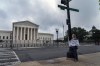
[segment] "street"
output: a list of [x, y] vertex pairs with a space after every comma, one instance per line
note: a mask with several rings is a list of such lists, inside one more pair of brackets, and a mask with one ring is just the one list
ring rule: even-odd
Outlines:
[[4, 48], [0, 48], [0, 66], [9, 66], [14, 65], [20, 62], [17, 57], [15, 53], [15, 52], [10, 49]]
[[[18, 56], [22, 63], [23, 62], [30, 61], [39, 60], [43, 60], [55, 58], [61, 57], [65, 57], [66, 55], [67, 50], [68, 52], [68, 48], [67, 48], [61, 47], [63, 48], [30, 48], [26, 49], [14, 50]], [[92, 46], [80, 46], [78, 50], [78, 52], [81, 56], [81, 54], [86, 54], [100, 52], [100, 46], [94, 46], [96, 45]]]

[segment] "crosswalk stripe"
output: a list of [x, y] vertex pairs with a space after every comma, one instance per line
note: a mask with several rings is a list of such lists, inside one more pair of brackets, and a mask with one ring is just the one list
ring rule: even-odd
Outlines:
[[0, 66], [13, 66], [17, 64], [21, 63], [21, 62], [16, 54], [13, 50], [5, 48], [0, 48]]

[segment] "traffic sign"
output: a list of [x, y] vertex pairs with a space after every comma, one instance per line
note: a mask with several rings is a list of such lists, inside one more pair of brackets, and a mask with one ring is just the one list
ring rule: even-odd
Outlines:
[[78, 9], [70, 8], [69, 8], [65, 6], [59, 5], [57, 6], [63, 10], [68, 9], [70, 9], [68, 10], [79, 12], [79, 10]]

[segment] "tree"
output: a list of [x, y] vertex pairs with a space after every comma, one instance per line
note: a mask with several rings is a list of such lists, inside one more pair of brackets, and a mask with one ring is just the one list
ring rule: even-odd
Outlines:
[[[87, 37], [85, 36], [89, 33], [83, 28], [79, 27], [74, 27], [71, 29], [72, 33], [72, 34], [76, 34], [76, 35], [80, 42], [81, 42]], [[65, 40], [66, 42], [68, 39], [68, 34], [67, 34], [66, 33]], [[68, 33], [68, 30], [67, 32]]]
[[88, 32], [87, 39], [87, 40], [91, 41], [95, 40], [93, 38], [93, 33], [95, 33], [95, 29], [96, 30], [98, 29], [94, 26], [92, 26], [92, 29]]
[[68, 35], [65, 35], [64, 38], [64, 42], [68, 41]]
[[85, 38], [85, 37], [88, 33], [84, 28], [78, 27], [74, 27], [70, 30], [72, 30], [72, 35], [74, 32], [74, 35], [75, 33], [80, 42], [82, 42]]
[[97, 30], [95, 26], [93, 26], [91, 30], [92, 34], [92, 38], [97, 46], [98, 44], [99, 46], [100, 34], [100, 30], [98, 28]]
[[64, 42], [67, 42], [68, 40], [68, 32], [66, 30], [64, 38]]

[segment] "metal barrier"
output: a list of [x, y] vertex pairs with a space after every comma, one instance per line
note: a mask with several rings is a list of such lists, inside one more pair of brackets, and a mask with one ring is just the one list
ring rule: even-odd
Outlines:
[[[22, 43], [16, 43], [18, 42], [14, 43], [11, 41], [3, 41], [5, 42], [0, 42], [0, 48], [34, 48], [32, 47], [40, 48], [53, 47], [65, 47], [69, 44], [61, 42], [57, 44], [58, 43], [51, 41], [53, 42], [43, 43], [44, 42], [40, 43], [42, 42], [38, 43], [40, 42], [31, 43], [27, 42], [26, 44], [26, 42]], [[21, 42], [21, 41], [20, 40], [20, 42]]]

